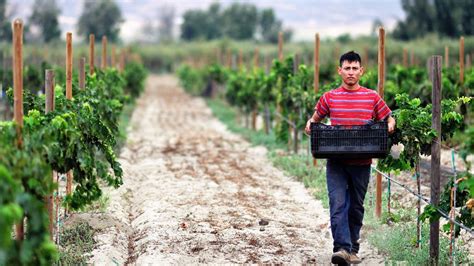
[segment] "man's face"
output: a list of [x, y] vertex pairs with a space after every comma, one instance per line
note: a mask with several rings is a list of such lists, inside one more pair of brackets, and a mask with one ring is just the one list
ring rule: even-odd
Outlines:
[[360, 78], [363, 73], [363, 67], [361, 67], [360, 62], [354, 61], [355, 62], [343, 61], [342, 66], [338, 68], [338, 73], [341, 77], [344, 83], [349, 86], [353, 86], [357, 84]]

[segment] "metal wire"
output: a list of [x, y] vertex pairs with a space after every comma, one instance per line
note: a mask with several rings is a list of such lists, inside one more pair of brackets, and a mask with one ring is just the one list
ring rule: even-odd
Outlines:
[[[455, 150], [451, 149], [452, 169], [453, 167], [454, 179], [455, 181], [452, 190], [452, 199], [451, 214], [453, 219], [455, 219], [456, 215], [456, 196], [458, 180], [457, 179], [457, 173], [455, 163], [455, 156], [454, 151]], [[453, 229], [455, 229], [453, 225], [453, 223], [451, 223], [450, 230], [450, 249], [451, 261], [453, 265], [456, 265], [455, 255], [456, 253], [455, 241], [455, 237], [453, 237]]]
[[292, 127], [295, 129], [296, 127], [296, 125], [287, 118], [281, 114], [277, 111], [275, 111], [274, 114], [275, 114], [279, 117], [281, 118], [286, 122]]
[[[405, 185], [398, 181], [388, 176], [373, 166], [371, 166], [375, 171], [379, 173], [384, 177], [394, 183], [402, 187], [409, 192], [419, 199], [423, 200], [426, 204], [431, 204], [430, 200], [427, 198], [417, 193], [416, 193]], [[439, 209], [434, 206], [434, 207], [442, 217], [450, 221], [459, 226], [471, 234], [474, 235], [474, 230], [452, 219], [443, 211]]]
[[[388, 212], [390, 215], [391, 209], [391, 183], [389, 178], [388, 182], [387, 193], [387, 206]], [[390, 174], [389, 175], [390, 177]]]

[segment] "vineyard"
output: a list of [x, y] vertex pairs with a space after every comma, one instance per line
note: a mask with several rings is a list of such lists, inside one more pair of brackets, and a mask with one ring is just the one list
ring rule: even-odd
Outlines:
[[[22, 22], [15, 21], [14, 27], [16, 40], [14, 44], [15, 57], [13, 71], [5, 75], [12, 76], [14, 88], [7, 89], [7, 95], [15, 109], [13, 121], [4, 121], [0, 123], [1, 133], [0, 163], [1, 175], [1, 243], [0, 264], [48, 264], [58, 259], [58, 253], [53, 240], [54, 235], [53, 224], [55, 220], [62, 218], [57, 214], [60, 208], [64, 207], [63, 218], [73, 211], [81, 209], [102, 197], [102, 187], [109, 186], [117, 188], [122, 184], [123, 170], [118, 162], [115, 149], [120, 136], [118, 121], [125, 105], [132, 103], [144, 88], [145, 69], [140, 65], [131, 61], [119, 72], [116, 67], [110, 68], [94, 69], [93, 62], [88, 69], [89, 74], [85, 76], [85, 64], [73, 76], [71, 56], [68, 58], [66, 71], [47, 69], [51, 66], [44, 64], [46, 80], [45, 93], [38, 94], [41, 75], [33, 68], [27, 68], [28, 85], [23, 91], [22, 76]], [[57, 184], [61, 184], [58, 174], [67, 174], [66, 192]], [[15, 241], [11, 237], [11, 228], [16, 224]], [[67, 54], [72, 55], [71, 40], [69, 40]], [[55, 73], [58, 77], [55, 83]]]
[[[149, 75], [139, 55], [124, 47], [118, 60], [114, 46], [108, 46], [106, 36], [102, 38], [100, 67], [96, 66], [95, 35], [89, 35], [88, 57], [76, 54], [79, 59], [74, 61], [72, 34], [67, 32], [63, 67], [44, 60], [39, 66], [24, 64], [22, 21], [13, 21], [12, 68], [6, 68], [5, 57], [0, 73], [3, 79], [5, 105], [1, 111], [5, 121], [0, 121], [0, 265], [141, 264], [226, 264], [231, 263], [326, 264], [330, 260], [332, 245], [325, 174], [325, 160], [312, 159], [310, 141], [303, 131], [320, 97], [341, 84], [332, 60], [320, 60], [320, 41], [317, 33], [313, 54], [314, 64], [303, 63], [298, 53], [283, 57], [283, 38], [280, 32], [277, 57], [262, 63], [258, 47], [245, 63], [241, 52], [216, 48], [214, 57], [181, 59], [179, 64], [165, 66], [167, 71], [177, 68], [174, 74]], [[361, 240], [363, 263], [369, 265], [404, 262], [411, 264], [468, 264], [474, 262], [474, 176], [472, 166], [474, 159], [474, 68], [465, 67], [462, 59], [459, 66], [443, 66], [441, 56], [430, 57], [426, 67], [408, 66], [406, 50], [401, 63], [385, 65], [384, 29], [379, 30], [378, 68], [367, 66], [360, 82], [365, 87], [375, 89], [387, 102], [397, 123], [395, 132], [389, 136], [391, 152], [385, 159], [374, 160], [368, 195], [365, 200], [366, 218]], [[464, 58], [464, 39], [460, 38], [460, 58]]]
[[[420, 244], [420, 223], [425, 220], [436, 221], [442, 217], [460, 222], [453, 227], [453, 223], [446, 223], [441, 230], [451, 236], [458, 236], [462, 228], [472, 235], [473, 217], [472, 194], [474, 190], [474, 183], [471, 165], [473, 160], [467, 157], [473, 153], [472, 138], [474, 130], [472, 123], [472, 114], [474, 110], [472, 102], [474, 73], [472, 69], [467, 69], [465, 81], [463, 67], [442, 68], [440, 83], [442, 87], [441, 116], [441, 134], [439, 137], [432, 124], [432, 84], [429, 69], [416, 67], [404, 67], [398, 64], [389, 66], [383, 90], [387, 103], [392, 110], [397, 123], [396, 131], [390, 137], [391, 144], [404, 148], [379, 161], [375, 169], [379, 174], [388, 173], [399, 175], [403, 171], [414, 171], [418, 184], [418, 193], [408, 189], [418, 200], [418, 207], [422, 200], [428, 204], [422, 213], [418, 211], [418, 231], [415, 241], [417, 248]], [[283, 59], [280, 49], [280, 60], [274, 60], [271, 66], [263, 70], [258, 64], [258, 50], [255, 51], [253, 68], [244, 67], [240, 54], [238, 65], [221, 61], [221, 57], [217, 57], [214, 63], [202, 69], [184, 65], [177, 71], [184, 88], [191, 94], [224, 98], [230, 105], [236, 107], [246, 120], [245, 125], [250, 128], [250, 118], [252, 130], [257, 130], [256, 122], [258, 114], [263, 118], [263, 129], [267, 134], [272, 133], [277, 141], [288, 144], [288, 150], [297, 155], [304, 151], [305, 142], [302, 132], [307, 119], [312, 115], [316, 101], [326, 92], [339, 86], [339, 82], [337, 76], [325, 75], [331, 71], [322, 71], [323, 75], [319, 76], [318, 45], [315, 47], [315, 68], [298, 63], [298, 54]], [[457, 172], [454, 160], [453, 170], [442, 182], [445, 187], [438, 204], [431, 203], [420, 191], [420, 166], [422, 157], [431, 155], [433, 142], [438, 136], [441, 140], [445, 148], [455, 147], [458, 155], [462, 158], [466, 167]], [[369, 88], [379, 88], [380, 78], [376, 69], [367, 69], [360, 83]], [[388, 219], [393, 220], [396, 215], [390, 212], [390, 187], [393, 182], [390, 176], [384, 175], [388, 182]], [[395, 179], [395, 183], [407, 189], [406, 184], [399, 184]], [[454, 215], [454, 209], [459, 213]]]

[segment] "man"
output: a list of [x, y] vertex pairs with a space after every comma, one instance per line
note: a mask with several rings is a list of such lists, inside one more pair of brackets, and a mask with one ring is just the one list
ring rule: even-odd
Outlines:
[[[362, 261], [357, 254], [359, 250], [359, 239], [364, 213], [363, 204], [370, 176], [370, 169], [371, 159], [343, 160], [327, 159], [327, 185], [330, 204], [330, 218], [333, 241], [333, 254], [330, 262], [337, 264], [357, 264]], [[387, 119], [389, 133], [393, 133], [395, 126], [395, 121], [391, 116], [391, 111], [386, 104], [375, 91], [359, 86], [359, 80], [365, 70], [361, 65], [361, 57], [356, 53], [352, 51], [340, 56], [340, 64], [338, 72], [342, 79], [342, 83], [340, 87], [325, 93], [319, 100], [315, 107], [315, 111], [305, 128], [306, 133], [310, 134], [310, 123], [319, 122], [328, 115], [332, 125], [362, 125], [374, 120], [378, 121]]]

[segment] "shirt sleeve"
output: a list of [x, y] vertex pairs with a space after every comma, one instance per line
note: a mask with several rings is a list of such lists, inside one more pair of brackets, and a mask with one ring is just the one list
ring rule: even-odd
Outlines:
[[329, 94], [330, 93], [326, 92], [321, 97], [315, 107], [315, 110], [320, 118], [323, 118], [329, 115], [329, 103], [328, 105], [329, 99]]
[[377, 94], [375, 94], [375, 95], [374, 116], [376, 121], [380, 121], [386, 119], [392, 112], [388, 106], [382, 98]]

